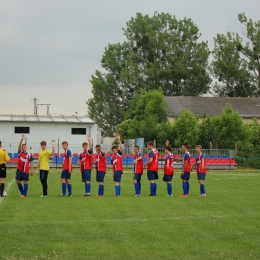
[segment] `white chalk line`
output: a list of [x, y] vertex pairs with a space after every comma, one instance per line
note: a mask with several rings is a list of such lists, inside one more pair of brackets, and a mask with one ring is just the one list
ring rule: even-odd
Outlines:
[[[5, 192], [7, 192], [8, 193], [10, 188], [11, 188], [12, 185], [15, 181], [14, 177], [13, 180], [10, 182], [8, 184], [5, 190]], [[0, 205], [5, 198], [4, 197], [0, 197]]]

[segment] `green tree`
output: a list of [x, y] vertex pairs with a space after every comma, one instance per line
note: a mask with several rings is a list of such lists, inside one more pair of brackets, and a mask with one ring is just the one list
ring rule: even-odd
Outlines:
[[243, 12], [237, 15], [240, 23], [245, 25], [246, 29], [244, 36], [247, 43], [243, 44], [243, 38], [236, 33], [232, 33], [228, 32], [227, 35], [219, 34], [214, 39], [214, 46], [213, 55], [214, 59], [211, 65], [211, 70], [213, 75], [217, 80], [213, 86], [212, 91], [215, 95], [221, 96], [240, 97], [260, 97], [260, 25], [260, 21], [254, 22], [250, 19], [249, 21]]
[[182, 143], [188, 142], [190, 148], [191, 148], [195, 147], [199, 139], [199, 126], [198, 119], [190, 110], [186, 109], [184, 109], [181, 113], [176, 120], [174, 124], [174, 129], [177, 137], [175, 140], [175, 145], [178, 147], [182, 145]]
[[244, 129], [243, 125], [244, 125], [243, 121], [238, 112], [234, 111], [229, 103], [223, 111], [220, 117], [219, 116], [219, 121], [217, 126], [219, 145], [221, 146], [218, 148], [229, 149], [234, 149], [235, 143], [236, 142], [241, 141], [247, 137], [243, 135]]
[[[87, 101], [88, 107], [88, 112], [91, 118], [94, 119], [103, 130], [103, 135], [110, 135], [115, 131], [115, 126], [122, 122], [125, 113], [129, 107], [129, 102], [133, 97], [137, 90], [157, 90], [161, 87], [164, 95], [187, 95], [194, 96], [206, 93], [209, 89], [211, 81], [209, 74], [207, 71], [208, 63], [209, 50], [206, 42], [199, 41], [200, 35], [198, 27], [189, 19], [177, 20], [176, 17], [167, 13], [155, 14], [151, 17], [137, 13], [136, 17], [127, 22], [126, 28], [123, 31], [126, 37], [126, 41], [122, 43], [110, 44], [106, 47], [101, 62], [101, 66], [107, 71], [103, 74], [97, 70], [91, 80], [93, 97]], [[104, 107], [105, 112], [101, 111]]]

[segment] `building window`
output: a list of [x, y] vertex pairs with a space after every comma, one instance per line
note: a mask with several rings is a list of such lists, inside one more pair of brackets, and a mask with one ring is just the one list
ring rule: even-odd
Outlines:
[[20, 134], [29, 134], [30, 132], [30, 127], [15, 127], [14, 130], [15, 133]]
[[86, 135], [86, 128], [72, 128], [71, 130], [71, 134], [74, 135]]

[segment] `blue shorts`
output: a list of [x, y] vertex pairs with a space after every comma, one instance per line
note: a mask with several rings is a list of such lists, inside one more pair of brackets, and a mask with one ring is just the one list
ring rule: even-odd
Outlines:
[[136, 182], [140, 182], [141, 180], [142, 174], [138, 173], [134, 173], [134, 178], [133, 179], [138, 181]]
[[82, 182], [86, 182], [86, 181], [90, 182], [91, 180], [91, 170], [89, 169], [85, 169], [81, 172], [82, 176]]
[[168, 175], [164, 174], [163, 181], [167, 182], [171, 182], [173, 177], [173, 175]]
[[29, 181], [29, 174], [21, 171], [19, 170], [17, 170], [16, 174], [16, 178], [14, 178], [18, 181]]
[[123, 173], [121, 172], [123, 171], [115, 171], [114, 174], [114, 179], [113, 177], [114, 182], [121, 182], [121, 177]]
[[198, 173], [197, 175], [197, 179], [200, 180], [205, 180], [206, 174], [202, 173]]
[[99, 171], [97, 171], [96, 174], [96, 181], [99, 182], [104, 182], [105, 172]]
[[181, 175], [181, 179], [184, 180], [188, 181], [190, 178], [190, 172], [185, 172], [183, 173], [185, 174]]
[[147, 176], [148, 180], [154, 180], [158, 179], [158, 172], [154, 171], [152, 171], [148, 170], [147, 172]]
[[68, 170], [63, 170], [61, 174], [61, 179], [71, 179], [71, 175]]

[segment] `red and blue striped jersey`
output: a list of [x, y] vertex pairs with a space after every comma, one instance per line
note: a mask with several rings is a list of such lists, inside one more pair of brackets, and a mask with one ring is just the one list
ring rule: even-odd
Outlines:
[[188, 163], [185, 169], [184, 170], [185, 172], [189, 172], [190, 174], [191, 170], [190, 156], [189, 152], [186, 152], [184, 156], [183, 163], [184, 166], [184, 162], [187, 161], [188, 161]]
[[151, 163], [149, 164], [148, 165], [148, 170], [157, 172], [158, 170], [158, 152], [155, 148], [151, 150], [150, 150], [148, 155], [149, 159], [151, 158], [153, 159]]
[[[202, 173], [206, 174], [206, 162], [205, 157], [203, 153], [201, 153], [201, 155], [200, 153], [196, 159], [196, 163], [197, 173]], [[204, 160], [204, 167], [202, 170], [202, 160]]]
[[96, 170], [99, 171], [107, 173], [106, 172], [106, 155], [104, 154], [99, 153], [97, 154], [96, 163]]
[[[138, 160], [136, 164], [134, 166], [134, 173], [143, 174], [143, 160], [141, 159], [142, 160]], [[134, 160], [139, 159], [137, 158], [142, 157], [142, 154], [140, 153], [134, 155]]]
[[122, 157], [122, 152], [120, 151], [118, 151], [116, 155], [113, 155], [111, 159], [111, 163], [113, 166], [114, 173], [115, 171], [119, 171], [123, 172]]
[[64, 151], [66, 152], [65, 153], [63, 163], [63, 170], [70, 170], [69, 167], [69, 158], [72, 157], [72, 154], [70, 150], [68, 149]]
[[33, 157], [31, 153], [26, 153], [19, 151], [18, 150], [19, 158], [17, 166], [17, 169], [23, 172], [28, 174], [29, 172], [29, 166], [30, 162], [34, 161], [33, 160]]
[[[174, 173], [174, 169], [173, 165], [174, 159], [174, 155], [170, 153], [168, 154], [167, 155], [165, 159], [164, 170], [164, 174], [169, 175], [173, 175]], [[169, 168], [167, 168], [167, 162], [169, 159]]]
[[85, 169], [90, 169], [91, 171], [92, 167], [92, 151], [88, 150], [89, 151], [83, 152], [81, 153], [79, 157], [79, 158], [81, 162], [81, 171], [83, 171]]

